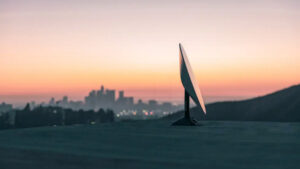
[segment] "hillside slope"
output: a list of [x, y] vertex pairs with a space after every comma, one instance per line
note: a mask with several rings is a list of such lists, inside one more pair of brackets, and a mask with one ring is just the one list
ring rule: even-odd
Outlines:
[[[202, 111], [200, 113], [198, 108], [192, 108], [191, 111], [193, 117], [197, 119], [214, 120], [219, 120], [242, 121], [268, 121], [291, 122], [300, 122], [300, 85], [296, 85], [270, 94], [264, 96], [242, 101], [235, 101], [219, 102], [207, 105], [207, 114], [205, 117]], [[183, 110], [173, 114], [164, 118], [166, 119], [177, 119], [183, 116]]]

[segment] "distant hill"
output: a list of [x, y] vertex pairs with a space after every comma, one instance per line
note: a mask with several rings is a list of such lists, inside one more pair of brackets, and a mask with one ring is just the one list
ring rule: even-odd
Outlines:
[[[206, 105], [207, 111], [207, 116], [203, 112], [199, 112], [199, 108], [192, 108], [191, 111], [192, 117], [203, 120], [218, 120], [241, 121], [267, 121], [290, 122], [300, 122], [300, 85], [296, 85], [267, 95], [261, 97], [257, 97], [252, 99], [240, 101], [233, 101], [219, 102]], [[183, 117], [183, 110], [163, 118], [165, 119], [176, 120]]]

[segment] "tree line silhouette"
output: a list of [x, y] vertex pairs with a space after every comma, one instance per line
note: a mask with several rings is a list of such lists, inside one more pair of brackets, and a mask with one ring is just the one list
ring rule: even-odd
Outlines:
[[108, 109], [108, 110], [99, 109], [98, 111], [90, 110], [86, 111], [84, 110], [80, 110], [76, 111], [71, 109], [67, 109], [59, 107], [54, 107], [50, 106], [46, 107], [37, 107], [32, 110], [31, 111], [29, 103], [23, 110], [16, 110], [9, 112], [3, 113], [0, 116], [0, 129], [19, 128], [39, 127], [44, 126], [58, 126], [62, 125], [85, 124], [92, 124], [99, 123], [112, 122], [115, 120], [113, 111]]

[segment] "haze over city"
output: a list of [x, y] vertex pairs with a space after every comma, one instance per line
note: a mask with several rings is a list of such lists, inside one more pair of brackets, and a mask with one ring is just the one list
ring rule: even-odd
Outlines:
[[117, 169], [192, 169], [196, 168], [213, 169], [300, 169], [300, 45], [300, 0], [47, 0], [0, 0], [0, 169], [85, 169], [94, 168]]
[[205, 1], [149, 1], [126, 0], [112, 1], [70, 1], [66, 0], [40, 1], [31, 0], [27, 1], [14, 1], [2, 0], [0, 4], [0, 71], [1, 75], [0, 92], [0, 100], [12, 103], [19, 103], [33, 100], [40, 101], [48, 101], [51, 97], [60, 98], [66, 94], [73, 99], [82, 100], [88, 93], [92, 89], [98, 88], [102, 84], [112, 89], [123, 90], [130, 96], [137, 98], [177, 101], [183, 101], [183, 91], [179, 77], [178, 52], [178, 43], [182, 42], [186, 47], [193, 69], [206, 101], [239, 99], [261, 95], [295, 84], [299, 83], [300, 45], [300, 21], [299, 1], [294, 0], [284, 1], [223, 1], [219, 0]]

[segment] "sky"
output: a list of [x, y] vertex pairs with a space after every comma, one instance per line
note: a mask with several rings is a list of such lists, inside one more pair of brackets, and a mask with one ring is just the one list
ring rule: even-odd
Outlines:
[[42, 101], [49, 100], [51, 96], [58, 98], [66, 95], [75, 100], [81, 100], [92, 89], [99, 89], [101, 84], [110, 89], [125, 90], [125, 95], [143, 99], [174, 100], [181, 101], [183, 97], [183, 88], [180, 81], [179, 70], [178, 42], [182, 43], [185, 49], [206, 102], [217, 100], [228, 100], [258, 96], [300, 83], [300, 32], [300, 1], [294, 0], [253, 0], [249, 1], [227, 0], [212, 0], [208, 1], [194, 0], [92, 0], [88, 1], [68, 0], [0, 0], [0, 101], [14, 102], [13, 103], [32, 100]]

